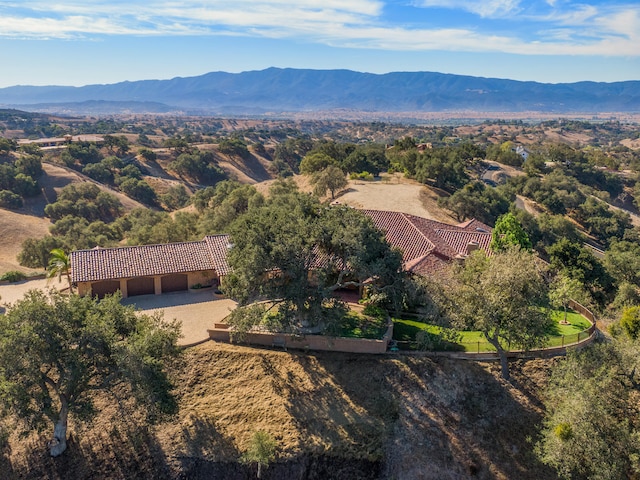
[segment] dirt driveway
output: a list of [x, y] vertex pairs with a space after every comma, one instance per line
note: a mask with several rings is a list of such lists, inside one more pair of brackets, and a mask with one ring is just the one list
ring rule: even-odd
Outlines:
[[50, 289], [61, 289], [69, 285], [64, 280], [61, 284], [55, 279], [32, 279], [14, 283], [0, 285], [0, 305], [9, 305], [23, 298], [26, 292], [30, 290], [38, 290], [47, 291]]
[[354, 180], [350, 181], [347, 189], [336, 198], [333, 204], [343, 204], [362, 209], [397, 211], [426, 218], [437, 219], [437, 212], [433, 212], [426, 208], [420, 198], [425, 186], [396, 176], [385, 176], [383, 181], [374, 181], [370, 182]]

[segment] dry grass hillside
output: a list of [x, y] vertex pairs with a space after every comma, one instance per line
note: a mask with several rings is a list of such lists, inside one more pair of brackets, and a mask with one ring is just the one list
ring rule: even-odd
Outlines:
[[[412, 357], [293, 352], [255, 349], [210, 342], [187, 350], [178, 373], [179, 415], [166, 422], [149, 428], [135, 413], [123, 414], [112, 398], [100, 398], [98, 419], [86, 426], [72, 425], [72, 441], [63, 458], [51, 459], [46, 452], [46, 435], [21, 439], [13, 432], [0, 448], [0, 469], [3, 479], [212, 479], [244, 479], [253, 478], [251, 467], [236, 463], [255, 430], [266, 430], [278, 441], [278, 461], [264, 472], [264, 479], [514, 479], [543, 479], [556, 477], [533, 457], [528, 437], [534, 437], [541, 418], [539, 387], [546, 381], [550, 360], [514, 364], [514, 384], [504, 384], [495, 365], [470, 362]], [[6, 418], [3, 427], [12, 429]]]
[[[55, 201], [57, 193], [68, 184], [88, 181], [92, 181], [83, 175], [64, 167], [43, 163], [44, 174], [38, 180], [42, 188], [43, 194], [26, 201], [23, 208], [15, 211], [0, 209], [0, 241], [3, 247], [0, 251], [0, 273], [12, 270], [17, 270], [28, 273], [36, 270], [23, 267], [18, 264], [17, 255], [20, 251], [23, 241], [28, 238], [40, 238], [48, 234], [51, 223], [49, 219], [44, 217], [44, 209], [47, 204]], [[104, 190], [116, 196], [127, 210], [144, 206], [138, 202], [101, 184], [97, 184]]]
[[5, 272], [14, 270], [18, 270], [26, 273], [35, 272], [35, 270], [20, 266], [17, 260], [17, 256], [21, 249], [22, 242], [27, 238], [44, 236], [48, 234], [51, 222], [47, 219], [37, 216], [0, 209], [0, 243], [3, 247], [0, 251], [0, 272]]

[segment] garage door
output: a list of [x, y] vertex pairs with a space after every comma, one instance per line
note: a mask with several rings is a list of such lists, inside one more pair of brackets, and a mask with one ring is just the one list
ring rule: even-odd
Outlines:
[[183, 291], [188, 290], [188, 278], [186, 274], [175, 274], [162, 277], [161, 281], [162, 293], [169, 292]]
[[92, 292], [92, 296], [98, 296], [101, 300], [105, 295], [114, 293], [120, 289], [120, 281], [102, 281], [91, 284]]
[[151, 294], [155, 293], [154, 283], [154, 279], [151, 277], [137, 277], [139, 278], [134, 278], [127, 281], [127, 290], [128, 296], [133, 296]]

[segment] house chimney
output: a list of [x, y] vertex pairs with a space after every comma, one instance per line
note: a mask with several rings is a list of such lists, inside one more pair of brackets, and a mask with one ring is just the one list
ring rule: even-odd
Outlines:
[[476, 251], [480, 249], [480, 246], [478, 242], [474, 241], [470, 241], [467, 246], [467, 255], [471, 255], [474, 251]]

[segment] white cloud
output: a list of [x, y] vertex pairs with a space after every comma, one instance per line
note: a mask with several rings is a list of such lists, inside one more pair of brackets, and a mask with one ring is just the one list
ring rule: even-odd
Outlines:
[[[584, 5], [574, 6], [572, 10], [563, 9], [546, 16], [518, 15], [518, 21], [531, 23], [539, 30], [533, 41], [513, 28], [511, 33], [498, 35], [483, 31], [478, 27], [459, 27], [425, 28], [424, 24], [416, 24], [414, 28], [386, 23], [383, 13], [384, 4], [377, 0], [218, 0], [152, 1], [139, 2], [119, 0], [67, 0], [63, 3], [28, 2], [28, 16], [18, 14], [26, 9], [24, 5], [0, 3], [0, 37], [25, 38], [86, 38], [98, 35], [176, 36], [181, 35], [238, 35], [273, 38], [292, 38], [346, 48], [379, 49], [405, 51], [438, 50], [477, 52], [499, 52], [530, 55], [585, 55], [640, 56], [640, 7], [596, 7]], [[469, 0], [421, 0], [420, 6], [446, 6], [465, 9], [485, 17], [503, 16], [523, 9], [520, 0], [473, 1]]]
[[419, 0], [417, 5], [425, 7], [436, 7], [452, 9], [461, 9], [478, 15], [482, 17], [502, 17], [510, 15], [519, 10], [520, 0], [430, 0]]

